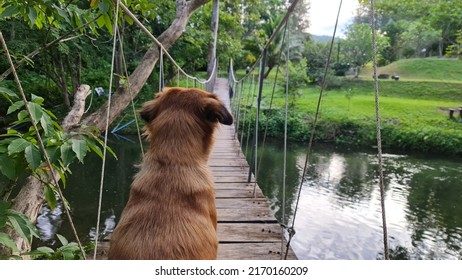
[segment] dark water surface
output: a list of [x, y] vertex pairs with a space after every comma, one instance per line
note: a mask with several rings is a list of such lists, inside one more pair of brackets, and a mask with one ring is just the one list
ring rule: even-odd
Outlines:
[[[383, 257], [383, 249], [380, 202], [377, 171], [377, 160], [373, 151], [362, 152], [317, 145], [314, 150], [308, 172], [303, 184], [295, 222], [296, 233], [291, 244], [299, 259], [377, 259]], [[410, 259], [462, 259], [462, 170], [459, 159], [446, 159], [433, 156], [385, 154], [384, 164], [386, 191], [386, 207], [391, 253], [392, 257]], [[140, 148], [136, 142], [112, 139], [109, 144], [117, 154], [118, 160], [111, 158], [107, 160], [101, 227], [102, 236], [111, 232], [128, 198], [130, 184], [140, 158]], [[71, 204], [75, 225], [84, 242], [94, 239], [101, 168], [101, 160], [94, 156], [85, 159], [85, 165], [75, 165], [72, 169], [73, 173], [68, 180], [65, 195]], [[282, 144], [278, 142], [269, 142], [264, 150], [261, 171], [258, 176], [259, 184], [280, 221], [282, 210], [282, 167], [283, 157]], [[291, 221], [294, 213], [296, 196], [305, 159], [305, 146], [290, 145], [287, 160], [286, 202], [286, 221]], [[71, 232], [64, 222], [61, 227], [58, 213], [43, 212], [41, 226], [44, 235], [52, 240], [55, 231], [71, 238]]]

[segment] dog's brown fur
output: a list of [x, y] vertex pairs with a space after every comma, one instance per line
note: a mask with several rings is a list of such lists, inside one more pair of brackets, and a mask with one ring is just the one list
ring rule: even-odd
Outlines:
[[207, 164], [214, 140], [213, 133], [219, 122], [228, 125], [232, 124], [233, 118], [223, 104], [215, 95], [198, 89], [167, 88], [156, 95], [155, 99], [146, 103], [140, 112], [141, 117], [147, 122], [146, 131], [150, 146], [133, 181], [128, 202], [123, 211], [119, 222], [112, 236], [108, 255], [108, 259], [216, 259], [217, 255], [218, 241], [216, 233], [217, 219], [215, 204], [213, 178]]

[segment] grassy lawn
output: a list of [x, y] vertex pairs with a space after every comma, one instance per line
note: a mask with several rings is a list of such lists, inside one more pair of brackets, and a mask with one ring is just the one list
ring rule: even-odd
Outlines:
[[[454, 60], [438, 59], [421, 59], [416, 61], [408, 60], [408, 64], [392, 65], [386, 69], [397, 69], [413, 79], [385, 80], [379, 80], [380, 106], [380, 112], [382, 120], [383, 144], [387, 147], [408, 150], [428, 151], [462, 155], [462, 122], [458, 120], [450, 120], [448, 109], [462, 107], [462, 63]], [[375, 145], [375, 107], [374, 88], [372, 79], [364, 77], [359, 79], [343, 78], [341, 87], [325, 91], [322, 99], [317, 140], [324, 141], [349, 144], [368, 145]], [[290, 110], [289, 133], [294, 140], [305, 141], [309, 134], [310, 123], [314, 115], [319, 94], [319, 86], [308, 86], [302, 89], [302, 94], [295, 99], [291, 99], [292, 105]], [[276, 137], [281, 136], [283, 122], [284, 94], [284, 85], [282, 81], [278, 81], [273, 102], [273, 111], [270, 115], [269, 128], [270, 135]], [[268, 110], [274, 81], [274, 72], [269, 78], [265, 80], [262, 102], [262, 108]], [[419, 75], [411, 73], [423, 67], [429, 67], [426, 63], [431, 63], [433, 70], [425, 71], [419, 70]], [[250, 82], [244, 87], [246, 93], [250, 95]], [[435, 74], [441, 66], [448, 71], [439, 70], [442, 74]], [[448, 72], [455, 73], [449, 76]], [[448, 66], [448, 61], [453, 66]], [[407, 73], [404, 69], [410, 69]]]

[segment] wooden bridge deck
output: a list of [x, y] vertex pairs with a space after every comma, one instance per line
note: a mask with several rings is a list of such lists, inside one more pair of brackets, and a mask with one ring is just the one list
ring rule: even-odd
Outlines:
[[[281, 259], [281, 228], [270, 208], [267, 200], [257, 184], [254, 196], [255, 182], [247, 183], [249, 167], [241, 150], [239, 143], [234, 136], [235, 127], [231, 126], [222, 126], [216, 135], [216, 141], [209, 164], [215, 177], [216, 193], [216, 203], [218, 214], [218, 237], [220, 242], [218, 253], [218, 259]], [[213, 91], [229, 106], [228, 80], [218, 78]], [[296, 259], [295, 253], [290, 249], [287, 259]]]

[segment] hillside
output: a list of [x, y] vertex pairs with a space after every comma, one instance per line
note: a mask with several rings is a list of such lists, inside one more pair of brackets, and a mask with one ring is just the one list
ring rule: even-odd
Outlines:
[[[392, 75], [395, 74], [399, 75], [401, 80], [417, 80], [453, 82], [462, 82], [462, 61], [456, 59], [442, 58], [415, 58], [413, 59], [405, 59], [397, 61], [383, 67], [379, 67], [378, 74], [388, 74]], [[371, 65], [367, 65], [362, 71], [360, 76], [365, 79], [371, 79], [373, 73]]]

